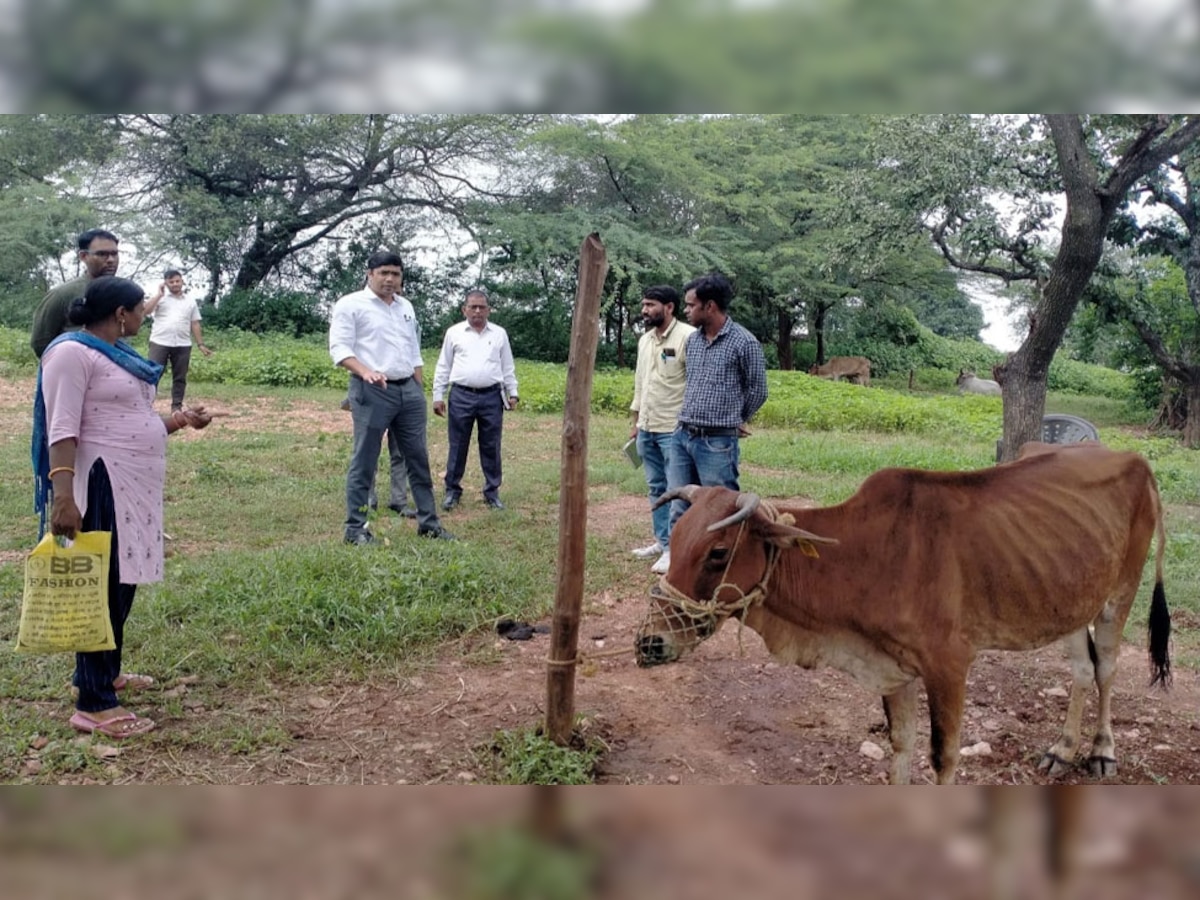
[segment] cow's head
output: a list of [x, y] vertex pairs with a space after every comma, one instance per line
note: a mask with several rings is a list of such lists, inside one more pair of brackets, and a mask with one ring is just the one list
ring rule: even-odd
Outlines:
[[754, 494], [739, 493], [725, 488], [689, 485], [661, 496], [657, 506], [679, 498], [692, 504], [674, 526], [671, 538], [671, 561], [669, 571], [651, 592], [650, 607], [635, 639], [638, 665], [649, 666], [675, 661], [715, 632], [726, 618], [741, 616], [749, 606], [762, 600], [769, 589], [770, 577], [781, 550], [797, 547], [815, 557], [815, 544], [836, 542], [795, 527], [789, 514], [777, 515]]

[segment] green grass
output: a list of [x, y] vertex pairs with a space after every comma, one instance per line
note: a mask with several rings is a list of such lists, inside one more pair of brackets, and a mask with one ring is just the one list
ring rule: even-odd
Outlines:
[[575, 741], [579, 746], [561, 746], [552, 741], [536, 727], [498, 732], [491, 745], [481, 755], [485, 767], [491, 767], [495, 773], [493, 779], [496, 783], [512, 785], [583, 785], [592, 783], [595, 766], [603, 750], [603, 744], [597, 740], [580, 737]]
[[[529, 403], [504, 441], [506, 512], [490, 513], [481, 507], [474, 453], [463, 507], [445, 522], [464, 540], [454, 545], [420, 541], [409, 524], [386, 516], [375, 521], [381, 545], [361, 550], [341, 544], [345, 469], [350, 449], [350, 420], [317, 430], [306, 417], [312, 406], [335, 411], [344, 391], [338, 386], [274, 387], [196, 382], [188, 398], [215, 407], [250, 407], [241, 419], [219, 419], [200, 437], [169, 442], [165, 527], [173, 540], [164, 583], [140, 588], [125, 640], [129, 668], [162, 677], [203, 675], [190, 698], [223, 713], [201, 729], [162, 729], [154, 747], [202, 747], [214, 755], [287, 748], [291, 735], [271, 703], [275, 692], [344, 680], [388, 678], [446, 655], [473, 653], [485, 665], [487, 641], [473, 640], [503, 615], [531, 621], [547, 614], [554, 599], [561, 447], [562, 367], [520, 364], [523, 400]], [[837, 385], [794, 373], [772, 373], [772, 399], [741, 448], [744, 489], [775, 497], [804, 495], [825, 503], [840, 502], [878, 468], [896, 465], [951, 470], [990, 466], [1001, 425], [998, 399]], [[1147, 437], [1121, 401], [1052, 393], [1047, 410], [1080, 414], [1097, 423], [1107, 444], [1144, 453], [1155, 469], [1168, 510], [1167, 595], [1178, 622], [1197, 621], [1200, 607], [1200, 458], [1171, 438]], [[19, 656], [3, 649], [0, 663], [0, 780], [17, 780], [32, 737], [49, 736], [37, 781], [105, 776], [105, 764], [76, 744], [65, 724], [70, 658]], [[590, 504], [645, 495], [643, 476], [618, 450], [628, 433], [629, 373], [597, 374], [602, 408], [590, 422]], [[37, 524], [31, 508], [28, 419], [14, 416], [0, 439], [0, 549], [14, 556], [33, 548]], [[586, 595], [622, 588], [644, 571], [625, 552], [649, 531], [649, 513], [589, 538]], [[0, 564], [0, 648], [15, 643], [19, 606], [19, 562]], [[1183, 626], [1173, 644], [1176, 666], [1200, 666], [1200, 641]], [[436, 471], [445, 463], [445, 421], [430, 417], [430, 454]], [[1129, 639], [1144, 642], [1146, 588], [1129, 624]], [[185, 697], [162, 701], [169, 715], [183, 717]], [[223, 700], [227, 695], [261, 711], [252, 714]]]

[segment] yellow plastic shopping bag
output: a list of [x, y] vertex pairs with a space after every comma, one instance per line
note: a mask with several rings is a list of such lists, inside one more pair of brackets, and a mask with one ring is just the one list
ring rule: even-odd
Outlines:
[[26, 560], [23, 600], [16, 650], [30, 653], [85, 652], [116, 649], [115, 641], [108, 609], [108, 585], [110, 558], [111, 532], [78, 532], [73, 542], [65, 543], [47, 533]]

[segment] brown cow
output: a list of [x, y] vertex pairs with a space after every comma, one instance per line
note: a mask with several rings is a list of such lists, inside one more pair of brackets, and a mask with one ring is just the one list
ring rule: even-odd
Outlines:
[[1057, 445], [1027, 443], [1019, 460], [984, 470], [953, 473], [890, 468], [874, 473], [845, 503], [824, 508], [761, 502], [757, 497], [720, 488], [689, 486], [666, 494], [659, 503], [680, 497], [692, 503], [673, 529], [671, 567], [655, 593], [635, 645], [640, 666], [675, 661], [733, 616], [760, 634], [775, 657], [809, 668], [824, 664], [841, 669], [883, 696], [893, 752], [891, 782], [908, 784], [916, 729], [918, 680], [926, 685], [931, 721], [931, 761], [939, 783], [952, 783], [955, 775], [968, 669], [980, 649], [1031, 650], [1065, 636], [1074, 679], [1061, 738], [1047, 751], [1039, 767], [1053, 775], [1063, 773], [1077, 754], [1086, 687], [1094, 682], [1099, 689], [1098, 722], [1089, 760], [1093, 774], [1104, 777], [1116, 772], [1110, 700], [1122, 631], [1137, 589], [1152, 538], [1157, 530], [1156, 580], [1150, 612], [1149, 639], [1154, 684], [1168, 682], [1170, 620], [1162, 584], [1164, 537], [1161, 505], [1151, 469], [1141, 455], [1112, 451], [1095, 442]]
[[865, 386], [869, 386], [870, 380], [870, 362], [867, 358], [859, 356], [834, 356], [824, 365], [812, 365], [808, 374], [836, 381], [843, 379]]

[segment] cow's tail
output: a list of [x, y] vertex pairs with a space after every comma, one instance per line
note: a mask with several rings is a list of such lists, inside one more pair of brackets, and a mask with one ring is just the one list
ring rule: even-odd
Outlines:
[[1157, 544], [1155, 581], [1148, 619], [1149, 647], [1152, 674], [1151, 685], [1168, 686], [1171, 680], [1169, 653], [1169, 642], [1171, 622], [1163, 585], [1163, 564], [1165, 549], [1165, 516], [1156, 486], [1152, 484], [1152, 494], [1157, 520], [1156, 524]]

